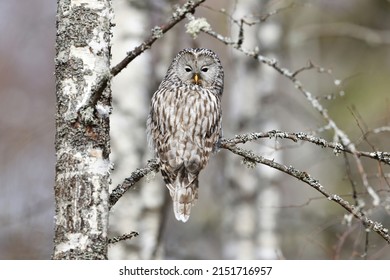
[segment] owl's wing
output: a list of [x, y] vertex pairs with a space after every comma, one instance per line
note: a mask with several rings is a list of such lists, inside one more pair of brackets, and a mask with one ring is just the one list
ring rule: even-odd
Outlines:
[[173, 191], [172, 182], [177, 178], [174, 170], [178, 168], [170, 162], [169, 157], [170, 159], [174, 147], [172, 147], [172, 138], [174, 135], [174, 120], [172, 117], [172, 104], [176, 89], [172, 87], [162, 86], [162, 84], [154, 94], [152, 98], [150, 112], [147, 121], [147, 133], [148, 143], [155, 157], [159, 160], [161, 172], [164, 180], [171, 193]]

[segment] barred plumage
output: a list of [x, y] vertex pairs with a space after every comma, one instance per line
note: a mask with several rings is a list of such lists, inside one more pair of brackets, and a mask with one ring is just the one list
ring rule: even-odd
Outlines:
[[222, 135], [222, 121], [221, 100], [223, 89], [223, 70], [220, 60], [213, 51], [206, 49], [189, 49], [183, 50], [175, 57], [158, 89], [152, 97], [151, 108], [147, 123], [148, 141], [160, 163], [160, 168], [163, 178], [173, 200], [173, 207], [176, 219], [184, 222], [188, 220], [191, 208], [194, 204], [198, 196], [198, 177], [201, 170], [206, 166], [212, 152], [216, 150], [218, 142]]

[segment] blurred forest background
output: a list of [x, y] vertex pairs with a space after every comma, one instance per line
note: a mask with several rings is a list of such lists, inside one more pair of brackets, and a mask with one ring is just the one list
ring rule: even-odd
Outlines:
[[[188, 222], [184, 224], [175, 220], [170, 199], [159, 174], [144, 179], [115, 205], [110, 216], [110, 237], [137, 230], [139, 237], [110, 246], [109, 256], [113, 259], [150, 258], [181, 259], [390, 259], [390, 246], [376, 234], [365, 230], [359, 221], [349, 219], [346, 211], [300, 181], [264, 166], [248, 168], [239, 157], [223, 149], [210, 162], [200, 179], [200, 196]], [[254, 25], [245, 26], [243, 47], [252, 50], [257, 47], [262, 55], [276, 59], [279, 64], [293, 72], [312, 63], [317, 67], [299, 72], [297, 77], [328, 111], [337, 126], [363, 151], [390, 151], [390, 0], [314, 0], [302, 1], [272, 0], [208, 0], [196, 10], [195, 17], [205, 17], [214, 31], [236, 40], [238, 29], [233, 20], [245, 19]], [[49, 259], [52, 251], [54, 204], [53, 191], [55, 168], [55, 87], [54, 74], [56, 0], [1, 0], [0, 5], [0, 185], [0, 259]], [[225, 71], [225, 89], [223, 98], [224, 136], [228, 138], [240, 133], [274, 130], [313, 133], [333, 142], [334, 132], [326, 127], [326, 122], [289, 80], [268, 66], [260, 63], [203, 33], [195, 40], [185, 32], [185, 19], [155, 43], [152, 48], [134, 61], [112, 81], [113, 94], [112, 135], [113, 186], [117, 185], [133, 171], [144, 166], [151, 155], [147, 148], [145, 126], [151, 96], [156, 89], [172, 59], [184, 47], [204, 47], [213, 49], [220, 55]], [[390, 228], [390, 169], [370, 159], [362, 159], [364, 171], [357, 169], [353, 158], [334, 154], [331, 149], [323, 149], [313, 144], [270, 139], [246, 145], [258, 154], [309, 173], [330, 191], [353, 203], [358, 201], [369, 217]], [[150, 0], [114, 0], [115, 24], [112, 44], [113, 66], [149, 35], [152, 28], [167, 21], [175, 5], [186, 1]], [[369, 183], [379, 197], [379, 203], [375, 203], [362, 184], [362, 174], [366, 174]], [[357, 198], [351, 196], [356, 188]]]

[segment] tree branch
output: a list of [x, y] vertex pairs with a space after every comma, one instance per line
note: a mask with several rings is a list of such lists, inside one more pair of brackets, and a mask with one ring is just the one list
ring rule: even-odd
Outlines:
[[[221, 139], [220, 148], [226, 149], [244, 158], [247, 162], [263, 164], [283, 172], [309, 185], [318, 191], [330, 201], [334, 201], [350, 213], [356, 218], [361, 221], [366, 228], [372, 230], [377, 233], [390, 244], [390, 237], [387, 229], [380, 223], [367, 218], [359, 205], [352, 205], [338, 195], [328, 192], [319, 182], [304, 171], [300, 171], [291, 166], [284, 165], [255, 154], [251, 151], [240, 148], [235, 145], [242, 144], [264, 138], [280, 138], [292, 140], [293, 142], [304, 141], [315, 144], [324, 148], [332, 148], [335, 154], [344, 152], [377, 160], [390, 165], [390, 153], [380, 152], [366, 152], [353, 150], [348, 147], [336, 142], [329, 142], [324, 139], [300, 132], [299, 133], [283, 132], [274, 130], [266, 132], [241, 134], [229, 139]], [[113, 190], [110, 196], [109, 201], [110, 208], [116, 203], [125, 192], [135, 185], [139, 180], [153, 171], [158, 172], [159, 166], [156, 159], [148, 161], [146, 168], [138, 169], [135, 171], [119, 185]]]
[[390, 153], [388, 152], [375, 151], [373, 152], [360, 151], [351, 149], [350, 146], [344, 146], [343, 144], [336, 142], [329, 142], [322, 138], [316, 137], [312, 135], [306, 133], [300, 132], [285, 132], [274, 130], [268, 132], [250, 133], [245, 134], [237, 135], [233, 138], [229, 139], [221, 139], [221, 147], [226, 148], [233, 144], [241, 144], [263, 138], [276, 138], [288, 139], [296, 142], [300, 141], [304, 141], [312, 143], [324, 148], [332, 148], [334, 153], [337, 155], [342, 152], [356, 155], [360, 157], [365, 157], [377, 160], [383, 163], [390, 165]]
[[127, 178], [112, 191], [110, 195], [109, 202], [109, 209], [111, 209], [123, 195], [141, 179], [148, 174], [153, 171], [157, 172], [159, 169], [159, 165], [157, 162], [157, 160], [153, 159], [154, 160], [149, 160], [145, 168], [139, 169], [135, 171]]
[[137, 232], [133, 231], [130, 233], [121, 235], [121, 236], [116, 237], [108, 239], [108, 243], [111, 244], [113, 244], [124, 240], [128, 240], [134, 238], [132, 237], [136, 237], [140, 234]]
[[329, 200], [335, 202], [344, 208], [356, 218], [361, 221], [364, 226], [368, 229], [372, 230], [378, 234], [390, 245], [390, 237], [388, 229], [386, 228], [380, 223], [367, 218], [365, 214], [355, 206], [350, 204], [350, 203], [342, 198], [338, 195], [328, 192], [317, 180], [313, 178], [307, 173], [303, 171], [300, 171], [291, 166], [286, 166], [282, 164], [276, 162], [262, 157], [255, 154], [251, 151], [240, 148], [234, 145], [227, 145], [223, 148], [225, 148], [249, 161], [263, 164], [283, 172], [309, 185], [318, 191], [323, 195]]

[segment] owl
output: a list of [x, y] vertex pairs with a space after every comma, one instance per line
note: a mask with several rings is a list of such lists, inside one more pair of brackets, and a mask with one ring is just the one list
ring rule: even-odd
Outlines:
[[173, 210], [177, 220], [185, 222], [189, 219], [191, 209], [198, 197], [198, 177], [201, 170], [205, 168], [212, 153], [217, 151], [219, 141], [222, 136], [222, 120], [221, 99], [223, 91], [224, 75], [221, 63], [217, 55], [209, 49], [197, 48], [188, 48], [179, 52], [170, 65], [164, 78], [152, 98], [150, 111], [147, 122], [147, 131], [149, 144], [159, 162], [161, 174], [173, 200]]

